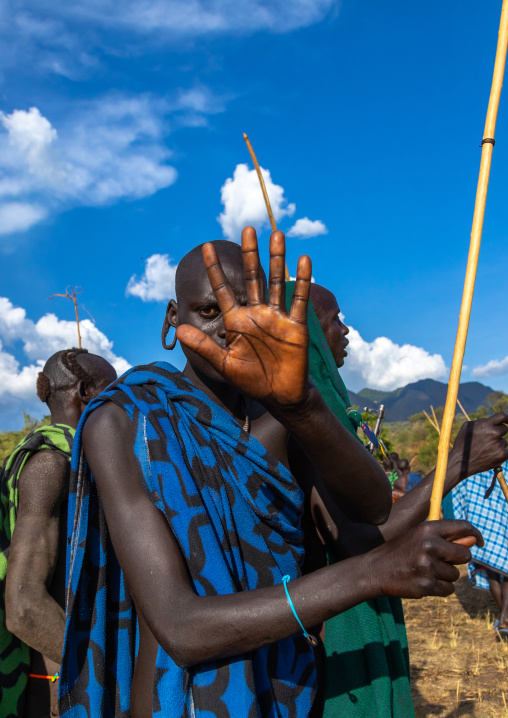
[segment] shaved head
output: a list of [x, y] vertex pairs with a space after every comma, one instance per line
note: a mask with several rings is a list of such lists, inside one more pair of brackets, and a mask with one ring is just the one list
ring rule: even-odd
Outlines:
[[51, 409], [64, 401], [66, 392], [74, 387], [81, 381], [87, 384], [91, 389], [104, 385], [104, 382], [110, 383], [116, 379], [116, 371], [106, 360], [96, 354], [91, 354], [85, 349], [72, 348], [60, 351], [51, 356], [47, 361], [37, 380], [37, 393], [40, 399]]
[[[175, 291], [178, 302], [186, 284], [196, 281], [197, 277], [206, 276], [206, 271], [203, 260], [202, 251], [203, 243], [194, 248], [183, 257], [177, 267], [175, 278]], [[237, 265], [243, 269], [242, 256], [242, 251], [239, 244], [226, 240], [215, 240], [210, 243], [214, 246], [221, 263]]]

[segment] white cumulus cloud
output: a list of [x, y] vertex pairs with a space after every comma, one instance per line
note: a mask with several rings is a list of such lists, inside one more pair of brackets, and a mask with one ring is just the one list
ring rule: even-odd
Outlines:
[[[239, 242], [241, 237], [241, 230], [248, 225], [252, 225], [260, 229], [265, 226], [270, 226], [267, 212], [256, 171], [250, 170], [246, 164], [240, 164], [236, 167], [232, 178], [228, 178], [221, 188], [221, 202], [224, 206], [224, 210], [217, 219], [221, 226], [225, 238]], [[295, 204], [288, 204], [284, 194], [284, 188], [273, 182], [269, 171], [261, 168], [261, 172], [263, 177], [275, 220], [279, 222], [284, 216], [293, 216], [295, 209]]]
[[[35, 322], [27, 317], [25, 308], [15, 306], [6, 297], [0, 297], [0, 413], [2, 424], [17, 419], [18, 425], [22, 426], [22, 409], [37, 416], [47, 413], [47, 407], [40, 402], [36, 395], [36, 383], [37, 375], [48, 358], [56, 352], [62, 349], [76, 346], [78, 340], [75, 321], [61, 320], [53, 313], [46, 313]], [[113, 350], [113, 342], [88, 319], [80, 322], [82, 345], [92, 353], [102, 356], [114, 366], [118, 374], [124, 373], [131, 366], [124, 358], [116, 355]], [[26, 362], [22, 364], [8, 348], [17, 341], [22, 344]]]
[[125, 295], [139, 297], [143, 302], [152, 301], [166, 301], [175, 296], [175, 277], [177, 264], [172, 264], [168, 254], [154, 254], [147, 258], [145, 262], [145, 270], [142, 276], [138, 278], [137, 275], [133, 275], [128, 282]]
[[69, 106], [69, 114], [58, 118], [57, 127], [35, 107], [0, 114], [0, 234], [7, 234], [26, 230], [52, 213], [77, 206], [100, 206], [123, 200], [135, 200], [149, 196], [174, 183], [177, 177], [176, 169], [170, 164], [171, 152], [167, 146], [171, 122], [176, 126], [199, 126], [207, 123], [207, 115], [223, 111], [224, 103], [204, 87], [198, 85], [193, 88], [176, 92], [174, 97], [162, 100], [147, 94], [134, 96], [115, 93], [90, 101], [76, 101]]
[[325, 224], [320, 220], [311, 220], [306, 217], [297, 220], [295, 224], [286, 232], [286, 237], [294, 237], [302, 239], [328, 234], [328, 230]]
[[486, 364], [475, 367], [472, 371], [472, 376], [479, 378], [496, 376], [504, 374], [508, 372], [508, 356], [501, 360], [491, 360]]
[[365, 341], [361, 336], [358, 331], [350, 326], [348, 353], [344, 366], [341, 370], [341, 374], [347, 386], [357, 391], [364, 387], [383, 390], [392, 390], [424, 378], [440, 379], [446, 376], [447, 370], [443, 357], [438, 354], [431, 354], [424, 349], [410, 344], [399, 345], [386, 337], [379, 337], [370, 342]]

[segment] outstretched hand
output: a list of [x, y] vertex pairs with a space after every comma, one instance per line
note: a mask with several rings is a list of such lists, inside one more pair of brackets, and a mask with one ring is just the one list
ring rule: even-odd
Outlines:
[[275, 231], [270, 238], [270, 265], [267, 302], [260, 264], [256, 231], [251, 227], [245, 227], [242, 233], [242, 248], [247, 297], [246, 307], [240, 304], [225, 275], [213, 245], [209, 242], [203, 245], [203, 257], [209, 279], [223, 317], [226, 334], [226, 348], [222, 347], [212, 338], [192, 325], [180, 325], [176, 331], [179, 341], [207, 360], [222, 377], [240, 391], [270, 407], [287, 408], [297, 406], [306, 399], [308, 391], [308, 345], [307, 310], [312, 271], [311, 260], [307, 255], [299, 258], [296, 283], [290, 311], [286, 313], [285, 296], [285, 238], [283, 232]]

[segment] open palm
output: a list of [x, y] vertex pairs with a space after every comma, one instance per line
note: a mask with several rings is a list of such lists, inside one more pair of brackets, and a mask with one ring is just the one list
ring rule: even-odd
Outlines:
[[270, 267], [267, 303], [261, 274], [256, 232], [251, 226], [242, 231], [242, 247], [245, 279], [247, 290], [247, 305], [243, 306], [239, 303], [225, 275], [213, 245], [209, 243], [203, 244], [203, 257], [211, 285], [223, 316], [226, 333], [226, 348], [221, 347], [214, 339], [192, 325], [180, 325], [177, 330], [178, 339], [209, 362], [226, 380], [241, 392], [267, 405], [289, 406], [298, 404], [306, 397], [308, 384], [308, 344], [307, 309], [312, 270], [310, 258], [305, 256], [299, 259], [296, 283], [290, 313], [285, 312], [285, 239], [282, 232], [273, 232], [270, 239]]

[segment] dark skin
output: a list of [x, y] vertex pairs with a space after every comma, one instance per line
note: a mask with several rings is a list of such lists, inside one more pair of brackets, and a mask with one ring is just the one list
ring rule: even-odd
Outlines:
[[[30, 673], [40, 675], [53, 675], [59, 671], [62, 653], [65, 625], [65, 564], [68, 491], [70, 464], [64, 457], [52, 451], [39, 451], [26, 462], [19, 479], [18, 512], [10, 549], [6, 582], [6, 627], [32, 648]], [[81, 415], [89, 402], [116, 378], [116, 371], [104, 360], [96, 356], [93, 384], [78, 381], [68, 390], [59, 392], [51, 399], [51, 422], [64, 424], [76, 428]], [[26, 696], [25, 717], [34, 718], [58, 714], [57, 683], [40, 679], [29, 679]]]
[[489, 570], [487, 571], [490, 590], [500, 612], [499, 623], [499, 628], [508, 628], [508, 579], [501, 580], [501, 575], [494, 571]]
[[[408, 493], [402, 495], [393, 506], [388, 521], [378, 528], [364, 523], [354, 523], [342, 512], [331, 498], [319, 477], [308, 462], [302, 474], [308, 486], [311, 497], [310, 506], [313, 517], [321, 535], [332, 546], [338, 557], [349, 557], [369, 550], [406, 532], [428, 517], [434, 475], [434, 470]], [[455, 441], [449, 456], [444, 495], [450, 492], [461, 480], [478, 472], [490, 470], [506, 461], [508, 454], [506, 438], [508, 415], [500, 413], [488, 418], [464, 423]], [[322, 286], [312, 284], [311, 291], [312, 303], [338, 366], [343, 364], [343, 342], [349, 330], [340, 320], [338, 303], [334, 295]], [[398, 463], [403, 475], [409, 473], [409, 463], [394, 453], [390, 455]], [[296, 461], [300, 464], [306, 460], [301, 452]]]
[[[223, 272], [211, 244], [202, 247], [208, 279], [198, 265], [180, 293], [178, 308], [170, 302], [165, 327], [174, 326], [189, 361], [184, 373], [243, 425], [246, 405], [252, 421], [251, 432], [278, 458], [287, 461], [284, 444], [289, 430], [315, 464], [324, 484], [353, 512], [369, 514], [379, 521], [372, 504], [382, 502], [381, 519], [386, 515], [385, 503], [391, 504], [390, 489], [358, 442], [334, 422], [323, 402], [307, 382], [306, 306], [311, 275], [310, 259], [299, 260], [295, 301], [288, 316], [284, 307], [284, 242], [282, 233], [272, 234], [268, 305], [264, 301], [255, 231], [248, 227], [241, 236], [245, 265], [245, 280], [235, 261], [226, 260]], [[132, 447], [134, 438], [131, 422], [121, 408], [109, 403], [94, 411], [84, 426], [83, 446], [101, 496], [113, 545], [133, 596], [140, 622], [141, 642], [131, 692], [131, 718], [141, 718], [151, 713], [153, 674], [157, 643], [181, 666], [188, 667], [201, 662], [230, 657], [257, 649], [300, 631], [289, 607], [282, 584], [224, 596], [196, 596], [185, 562], [166, 519], [145, 494]], [[310, 628], [368, 598], [380, 595], [419, 597], [426, 595], [449, 595], [459, 574], [452, 564], [468, 562], [470, 550], [449, 540], [472, 534], [481, 542], [480, 534], [468, 523], [446, 521], [423, 525], [361, 557], [315, 571], [291, 582], [291, 598], [304, 625]], [[359, 497], [346, 487], [354, 469]], [[133, 522], [144, 527], [142, 532], [132, 532]], [[377, 500], [365, 496], [369, 485]]]

